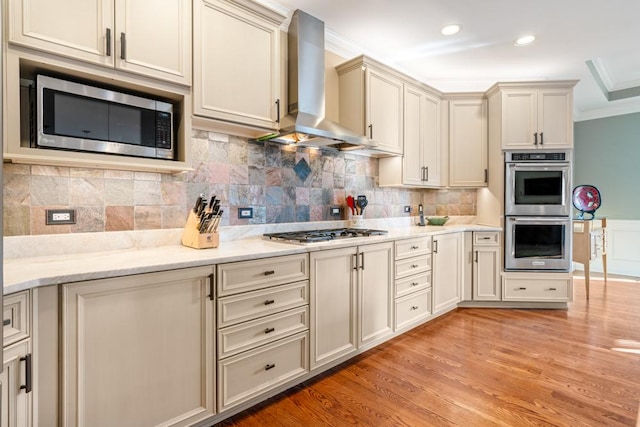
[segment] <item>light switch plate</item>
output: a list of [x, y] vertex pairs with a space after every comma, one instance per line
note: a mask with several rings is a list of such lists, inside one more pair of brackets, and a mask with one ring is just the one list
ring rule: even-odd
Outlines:
[[341, 214], [341, 208], [339, 207], [330, 207], [330, 215], [333, 216], [340, 216]]
[[252, 219], [253, 217], [253, 208], [248, 207], [246, 208], [238, 208], [238, 218], [241, 219]]
[[46, 209], [46, 225], [71, 224], [76, 224], [76, 213], [75, 209]]
[[409, 206], [404, 206], [404, 212], [406, 213], [410, 213], [411, 211], [411, 207]]

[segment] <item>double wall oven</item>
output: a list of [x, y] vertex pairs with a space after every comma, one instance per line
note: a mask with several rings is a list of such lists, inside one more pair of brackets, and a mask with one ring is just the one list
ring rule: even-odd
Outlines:
[[505, 152], [505, 270], [518, 271], [542, 270], [553, 271], [569, 271], [571, 264], [571, 207], [570, 203], [571, 191], [571, 151], [541, 152]]

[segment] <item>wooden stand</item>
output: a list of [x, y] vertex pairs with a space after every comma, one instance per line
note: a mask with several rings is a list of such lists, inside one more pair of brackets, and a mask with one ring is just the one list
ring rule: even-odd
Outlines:
[[182, 245], [196, 249], [217, 248], [219, 244], [219, 235], [217, 232], [211, 233], [200, 233], [198, 229], [199, 222], [195, 214], [190, 210], [188, 219], [183, 231], [181, 239]]
[[590, 263], [598, 258], [602, 257], [603, 270], [605, 284], [607, 280], [607, 257], [606, 246], [607, 242], [606, 229], [606, 218], [598, 218], [590, 220], [573, 220], [573, 261], [584, 264], [584, 269], [586, 292], [586, 298], [589, 299]]

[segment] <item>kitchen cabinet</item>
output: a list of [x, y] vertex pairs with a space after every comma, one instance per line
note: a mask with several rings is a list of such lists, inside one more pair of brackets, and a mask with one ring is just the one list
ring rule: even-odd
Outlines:
[[218, 382], [218, 408], [221, 413], [308, 373], [309, 369], [309, 280], [308, 257], [305, 253], [287, 256], [223, 264], [217, 266], [218, 282], [217, 286]]
[[404, 155], [400, 157], [388, 157], [380, 159], [379, 186], [398, 186], [402, 185], [416, 187], [438, 187], [442, 185], [441, 179], [442, 145], [440, 132], [441, 124], [441, 101], [438, 94], [406, 83], [404, 90]]
[[464, 98], [454, 98], [449, 100], [449, 173], [448, 186], [453, 187], [487, 187], [488, 175], [488, 142], [487, 101], [481, 96]]
[[68, 284], [61, 286], [61, 398], [62, 426], [189, 425], [212, 416], [215, 412], [214, 385], [215, 381], [214, 324], [214, 273], [212, 267], [193, 268]]
[[462, 297], [462, 279], [463, 237], [462, 233], [450, 233], [433, 236], [432, 253], [432, 273], [433, 283], [432, 287], [433, 299], [433, 314], [438, 315], [455, 308]]
[[356, 132], [367, 136], [376, 142], [374, 150], [382, 153], [399, 155], [403, 155], [403, 106], [404, 84], [399, 73], [365, 56], [361, 56], [336, 67], [339, 77], [339, 120], [340, 124]]
[[420, 324], [432, 314], [431, 285], [431, 237], [426, 237], [395, 241], [395, 285], [394, 289], [395, 307], [394, 331], [405, 330]]
[[500, 232], [491, 232], [473, 232], [473, 269], [472, 273], [473, 287], [473, 300], [480, 301], [501, 301], [501, 269]]
[[22, 426], [27, 427], [33, 425], [32, 415], [33, 411], [33, 395], [32, 388], [33, 382], [31, 330], [30, 325], [30, 295], [28, 290], [4, 296], [3, 305], [3, 370], [0, 376], [0, 381], [2, 385], [2, 394], [0, 402], [0, 427]]
[[604, 281], [607, 282], [607, 218], [596, 218], [588, 220], [573, 219], [573, 246], [572, 261], [583, 264], [584, 268], [586, 298], [589, 299], [590, 276], [590, 263], [601, 257], [604, 276]]
[[572, 92], [574, 83], [555, 86], [534, 88], [524, 86], [501, 89], [501, 113], [502, 149], [564, 149], [573, 147], [573, 101]]
[[311, 370], [317, 369], [329, 363], [345, 357], [361, 349], [371, 347], [389, 337], [393, 333], [392, 316], [392, 283], [391, 279], [393, 246], [390, 242], [349, 248], [313, 252], [310, 254], [311, 274], [310, 334]]
[[196, 0], [194, 4], [194, 114], [197, 116], [269, 129], [278, 129], [280, 117], [287, 113], [287, 106], [281, 94], [281, 57], [280, 26], [285, 17], [261, 5], [245, 1], [219, 0]]
[[567, 302], [571, 301], [573, 297], [572, 278], [570, 273], [527, 272], [526, 272], [504, 272], [502, 279], [502, 283], [503, 301], [551, 302]]
[[192, 43], [192, 2], [185, 0], [66, 0], [53, 2], [46, 0], [9, 0], [9, 42], [15, 44], [86, 62], [185, 85], [191, 85]]

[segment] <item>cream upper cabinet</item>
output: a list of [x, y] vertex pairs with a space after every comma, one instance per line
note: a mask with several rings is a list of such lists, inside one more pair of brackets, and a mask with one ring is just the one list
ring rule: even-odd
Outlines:
[[196, 0], [194, 4], [194, 115], [268, 129], [278, 129], [280, 116], [286, 114], [286, 103], [281, 102], [281, 72], [280, 25], [285, 17], [257, 4], [242, 1], [220, 0]]
[[488, 163], [488, 139], [487, 116], [487, 101], [483, 98], [471, 98], [467, 99], [453, 99], [449, 101], [449, 187], [483, 187], [487, 185]]
[[535, 89], [523, 87], [523, 88], [504, 89], [501, 94], [502, 108], [502, 149], [561, 149], [573, 147], [573, 122], [572, 118], [573, 110], [572, 89], [573, 85], [566, 87], [554, 87]]
[[9, 0], [9, 42], [87, 62], [186, 85], [191, 85], [191, 65], [192, 9], [191, 2], [186, 0], [66, 0], [53, 2], [45, 0]]
[[441, 102], [438, 96], [417, 87], [406, 84], [404, 90], [404, 154], [403, 158], [393, 157], [380, 158], [379, 185], [384, 186], [438, 187], [441, 185], [441, 123]]
[[463, 244], [462, 233], [452, 233], [448, 234], [438, 235], [433, 237], [432, 251], [432, 271], [433, 283], [432, 287], [433, 297], [433, 311], [435, 315], [440, 314], [456, 307], [458, 302], [460, 302], [462, 297], [462, 276]]
[[189, 425], [214, 415], [215, 354], [214, 337], [215, 337], [213, 267], [194, 268], [69, 284], [62, 286], [61, 351], [62, 368], [60, 373], [62, 426], [98, 426]]
[[370, 138], [376, 142], [375, 150], [391, 154], [403, 154], [403, 106], [404, 84], [399, 75], [392, 70], [364, 56], [360, 56], [337, 67], [339, 78], [339, 98], [340, 124], [354, 131]]

